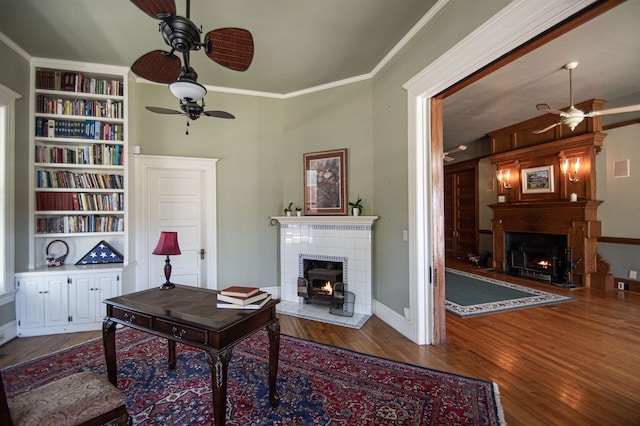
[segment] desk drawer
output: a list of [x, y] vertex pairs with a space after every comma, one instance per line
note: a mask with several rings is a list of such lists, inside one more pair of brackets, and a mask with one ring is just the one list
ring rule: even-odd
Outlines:
[[160, 332], [173, 336], [176, 341], [188, 341], [200, 344], [207, 344], [207, 335], [206, 331], [198, 328], [183, 325], [160, 319], [156, 319], [156, 325], [155, 329]]
[[113, 307], [112, 316], [116, 319], [124, 321], [130, 324], [135, 325], [146, 328], [151, 328], [151, 317], [148, 315], [142, 314], [138, 312], [119, 308], [117, 307]]

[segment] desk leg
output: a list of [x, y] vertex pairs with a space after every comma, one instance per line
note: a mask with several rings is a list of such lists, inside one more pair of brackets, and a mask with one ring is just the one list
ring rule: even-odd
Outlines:
[[103, 322], [103, 341], [108, 377], [109, 381], [115, 386], [117, 387], [117, 372], [116, 361], [115, 338], [116, 323], [109, 318], [105, 318]]
[[225, 425], [226, 419], [227, 379], [228, 365], [233, 353], [233, 346], [218, 352], [205, 352], [210, 365], [212, 381], [213, 404], [214, 418], [216, 426], [221, 426]]
[[168, 340], [168, 368], [171, 370], [175, 370], [176, 366], [176, 341], [169, 339]]
[[269, 341], [269, 394], [271, 406], [274, 408], [278, 407], [280, 397], [277, 391], [277, 387], [276, 387], [278, 367], [279, 357], [280, 335], [280, 327], [279, 320], [277, 317], [273, 323], [267, 326]]

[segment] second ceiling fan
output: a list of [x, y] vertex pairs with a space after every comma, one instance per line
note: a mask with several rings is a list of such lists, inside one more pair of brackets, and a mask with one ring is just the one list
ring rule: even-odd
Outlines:
[[148, 110], [159, 113], [184, 115], [190, 119], [195, 120], [202, 114], [213, 117], [226, 118], [235, 118], [231, 114], [220, 111], [204, 111], [204, 102], [197, 104], [206, 94], [206, 88], [197, 83], [197, 74], [190, 64], [190, 52], [204, 50], [206, 56], [223, 67], [236, 71], [244, 71], [248, 69], [252, 61], [254, 53], [254, 44], [252, 35], [248, 30], [239, 28], [222, 28], [210, 31], [204, 37], [202, 41], [200, 37], [201, 31], [190, 19], [190, 0], [186, 0], [186, 17], [178, 16], [176, 12], [175, 0], [129, 0], [137, 7], [152, 18], [160, 20], [159, 30], [170, 50], [154, 50], [143, 55], [134, 62], [131, 69], [138, 76], [157, 83], [168, 84], [171, 91], [180, 101], [181, 112], [157, 107], [147, 107]]
[[536, 108], [540, 111], [559, 115], [561, 120], [543, 129], [532, 132], [539, 135], [560, 125], [565, 125], [569, 127], [572, 132], [585, 118], [598, 116], [637, 111], [640, 111], [640, 104], [632, 105], [621, 107], [588, 112], [584, 112], [576, 108], [574, 104], [572, 86], [572, 72], [577, 66], [579, 62], [570, 62], [562, 67], [569, 71], [570, 106], [566, 111], [563, 111], [552, 108], [547, 104], [537, 104]]

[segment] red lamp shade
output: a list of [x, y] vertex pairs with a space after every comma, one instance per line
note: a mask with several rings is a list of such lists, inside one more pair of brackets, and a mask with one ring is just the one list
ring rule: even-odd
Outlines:
[[155, 248], [152, 253], [156, 255], [180, 255], [181, 253], [178, 243], [177, 236], [177, 232], [166, 232], [162, 231], [159, 240]]

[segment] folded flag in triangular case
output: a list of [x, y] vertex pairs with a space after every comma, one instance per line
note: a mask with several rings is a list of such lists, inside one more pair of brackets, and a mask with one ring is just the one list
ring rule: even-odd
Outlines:
[[99, 264], [116, 263], [123, 263], [123, 256], [106, 241], [103, 240], [94, 247], [82, 258], [75, 265]]

